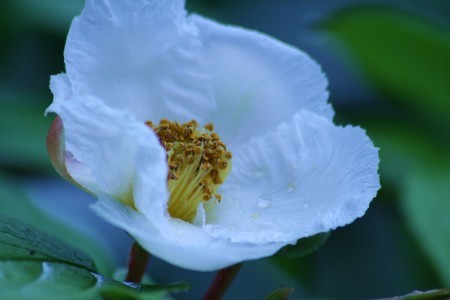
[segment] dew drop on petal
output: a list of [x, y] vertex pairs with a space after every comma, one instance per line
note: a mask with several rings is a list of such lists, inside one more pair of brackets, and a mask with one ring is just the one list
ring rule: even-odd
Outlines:
[[260, 214], [258, 213], [254, 213], [250, 216], [254, 219], [258, 219], [260, 216]]

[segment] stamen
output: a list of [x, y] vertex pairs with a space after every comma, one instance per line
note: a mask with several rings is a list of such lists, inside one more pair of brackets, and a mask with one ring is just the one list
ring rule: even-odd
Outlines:
[[204, 126], [204, 130], [198, 128], [199, 124], [195, 119], [183, 124], [172, 122], [166, 119], [162, 119], [157, 126], [150, 121], [144, 122], [155, 131], [167, 153], [167, 161], [169, 169], [168, 178], [168, 186], [170, 197], [168, 204], [168, 212], [174, 218], [178, 218], [190, 222], [195, 218], [198, 206], [202, 202], [211, 206], [211, 199], [214, 198], [218, 201], [212, 201], [220, 203], [222, 196], [216, 192], [218, 188], [226, 178], [231, 168], [231, 152], [227, 151], [226, 146], [220, 139], [220, 136], [214, 131], [214, 126], [211, 122]]
[[213, 131], [214, 129], [214, 125], [211, 123], [209, 123], [205, 125], [204, 128], [209, 131]]

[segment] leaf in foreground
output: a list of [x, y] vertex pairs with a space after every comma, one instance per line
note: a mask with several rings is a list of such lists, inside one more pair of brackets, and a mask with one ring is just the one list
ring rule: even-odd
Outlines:
[[87, 269], [91, 271], [95, 271], [94, 262], [84, 253], [65, 244], [60, 240], [38, 230], [32, 226], [16, 220], [11, 219], [3, 215], [0, 215], [0, 260], [34, 260], [52, 262], [59, 262]]
[[82, 233], [79, 228], [70, 225], [52, 216], [41, 207], [37, 206], [38, 202], [32, 201], [24, 191], [22, 186], [15, 181], [0, 172], [0, 212], [14, 219], [22, 221], [34, 226], [39, 230], [59, 239], [73, 247], [75, 247], [85, 253], [95, 261], [96, 271], [102, 274], [110, 274], [114, 268], [110, 253], [107, 250], [95, 237], [99, 237], [101, 233], [97, 230], [93, 231], [94, 237], [88, 236]]
[[170, 292], [187, 291], [190, 287], [184, 283], [176, 283], [169, 285], [149, 285], [121, 282], [105, 277], [93, 272], [95, 268], [93, 261], [84, 253], [65, 244], [61, 241], [42, 232], [31, 226], [0, 214], [0, 299], [15, 299], [32, 300], [57, 299], [84, 300], [105, 298], [110, 299], [160, 299]]
[[47, 300], [55, 299], [62, 300], [66, 299], [77, 300], [102, 299], [103, 296], [106, 299], [160, 299], [165, 296], [167, 292], [172, 292], [185, 291], [189, 289], [188, 285], [184, 283], [176, 283], [169, 285], [162, 286], [156, 285], [147, 285], [131, 283], [122, 283], [102, 276], [82, 268], [62, 263], [58, 263], [37, 261], [0, 261], [0, 299]]

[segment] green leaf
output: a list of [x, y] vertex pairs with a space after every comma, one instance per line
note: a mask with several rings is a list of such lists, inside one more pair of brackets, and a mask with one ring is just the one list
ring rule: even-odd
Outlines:
[[177, 282], [172, 284], [164, 285], [139, 284], [131, 283], [121, 283], [116, 281], [110, 280], [106, 280], [102, 287], [100, 291], [103, 296], [107, 299], [140, 299], [144, 300], [151, 299], [159, 299], [166, 298], [167, 293], [173, 293], [186, 292], [190, 290], [191, 288], [187, 283], [183, 282]]
[[0, 278], [0, 299], [6, 299], [39, 300], [56, 299], [61, 300], [68, 299], [73, 300], [106, 299], [125, 299], [129, 300], [160, 299], [166, 296], [168, 292], [188, 291], [190, 287], [184, 283], [176, 283], [164, 286], [129, 283], [122, 283], [91, 272], [85, 269], [61, 263], [48, 262], [42, 261], [0, 261], [0, 271], [2, 275]]
[[61, 241], [38, 230], [32, 226], [5, 216], [6, 215], [0, 214], [0, 260], [34, 260], [54, 262], [60, 262], [84, 268], [93, 271], [95, 270], [94, 263], [87, 255], [80, 251], [68, 246]]
[[268, 295], [265, 299], [266, 300], [287, 300], [289, 297], [294, 291], [294, 289], [290, 288], [281, 288], [277, 289]]
[[85, 269], [59, 263], [52, 263], [40, 261], [0, 261], [0, 270], [3, 276], [0, 279], [0, 298], [5, 299], [88, 299], [94, 299], [90, 290], [95, 287], [97, 280], [90, 272]]
[[28, 223], [43, 231], [55, 236], [71, 246], [79, 248], [93, 258], [97, 267], [99, 272], [103, 274], [110, 274], [113, 269], [112, 263], [110, 257], [100, 245], [95, 240], [80, 233], [76, 229], [53, 218], [37, 207], [25, 194], [15, 182], [0, 173], [0, 211], [8, 216]]
[[436, 169], [421, 169], [411, 173], [407, 176], [405, 186], [401, 196], [403, 206], [409, 226], [414, 232], [423, 248], [429, 255], [445, 285], [450, 285], [450, 219], [449, 215], [450, 209], [450, 163], [440, 170]]
[[333, 16], [325, 25], [326, 29], [345, 44], [375, 84], [393, 100], [399, 101], [419, 114], [427, 114], [430, 120], [443, 122], [447, 127], [450, 123], [450, 103], [449, 99], [450, 91], [450, 84], [448, 84], [448, 71], [450, 67], [450, 33], [448, 28], [433, 26], [430, 22], [402, 13], [384, 8], [365, 7], [346, 11]]
[[395, 298], [393, 299], [406, 300], [448, 300], [450, 297], [450, 289], [441, 289], [439, 290], [434, 290], [423, 292], [414, 292], [404, 296]]
[[282, 248], [276, 255], [280, 256], [293, 258], [307, 255], [315, 251], [321, 247], [326, 241], [331, 233], [327, 231], [326, 233], [322, 233], [306, 238], [298, 240], [295, 245], [288, 245]]
[[176, 283], [168, 285], [149, 285], [130, 283], [123, 283], [102, 276], [92, 272], [94, 268], [92, 260], [82, 252], [73, 248], [25, 223], [0, 215], [0, 299], [99, 299], [103, 297], [110, 299], [160, 299], [170, 292], [188, 291], [190, 287], [185, 283]]
[[[145, 274], [141, 282], [143, 284], [149, 289], [155, 292], [167, 293], [168, 292], [176, 293], [181, 292], [186, 292], [191, 289], [190, 285], [184, 282], [178, 282], [170, 284], [164, 285], [156, 285], [154, 280], [147, 274]], [[121, 267], [116, 269], [113, 275], [113, 279], [120, 282], [125, 280], [128, 272], [128, 268]], [[115, 287], [110, 287], [111, 291], [113, 291]]]

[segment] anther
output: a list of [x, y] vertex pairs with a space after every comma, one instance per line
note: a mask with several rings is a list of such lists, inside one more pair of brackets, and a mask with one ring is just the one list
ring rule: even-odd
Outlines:
[[217, 133], [213, 132], [211, 135], [211, 136], [213, 140], [219, 140], [220, 138], [220, 137]]
[[209, 123], [205, 125], [204, 128], [209, 131], [213, 131], [214, 129], [214, 125], [211, 123]]
[[170, 197], [168, 204], [168, 212], [174, 218], [178, 218], [190, 222], [194, 219], [199, 204], [203, 201], [208, 201], [214, 197], [218, 203], [222, 200], [221, 195], [217, 193], [217, 189], [227, 176], [231, 167], [231, 152], [227, 151], [225, 144], [221, 141], [219, 135], [213, 131], [215, 126], [211, 123], [206, 124], [203, 129], [198, 129], [199, 124], [195, 119], [183, 124], [172, 122], [166, 119], [161, 119], [158, 126], [148, 120], [145, 124], [152, 128], [159, 138], [162, 146], [166, 149], [167, 157], [168, 171], [168, 186]]
[[199, 146], [195, 146], [194, 149], [195, 154], [200, 155], [202, 152], [202, 148]]

